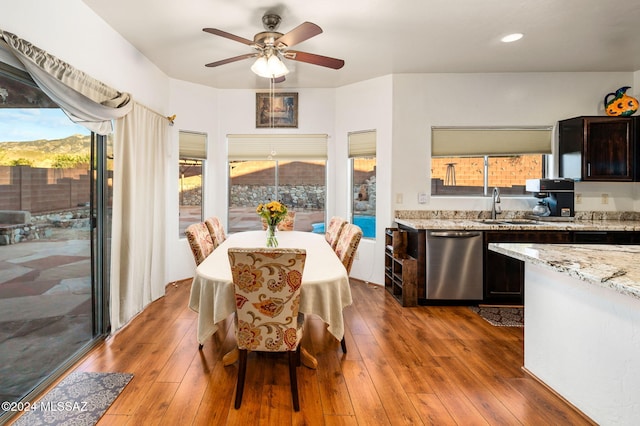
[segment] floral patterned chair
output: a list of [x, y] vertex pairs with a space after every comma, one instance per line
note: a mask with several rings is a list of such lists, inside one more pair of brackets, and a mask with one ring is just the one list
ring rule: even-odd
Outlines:
[[328, 226], [325, 236], [326, 241], [330, 244], [333, 249], [335, 250], [339, 237], [342, 231], [344, 226], [347, 222], [344, 218], [337, 216], [333, 216], [330, 220]]
[[213, 216], [206, 219], [205, 222], [207, 228], [212, 237], [215, 249], [226, 239], [225, 231], [219, 218], [215, 216]]
[[196, 265], [199, 265], [214, 249], [214, 244], [213, 239], [205, 223], [200, 222], [200, 223], [193, 224], [188, 226], [185, 231]]
[[[293, 231], [295, 223], [295, 217], [296, 211], [288, 210], [286, 216], [278, 223], [277, 227], [278, 231]], [[267, 224], [266, 220], [262, 217], [262, 222], [263, 230], [267, 230]]]
[[[363, 234], [361, 228], [354, 224], [346, 223], [344, 226], [334, 251], [345, 267], [348, 276], [349, 275], [358, 246]], [[343, 336], [341, 343], [343, 352], [347, 353], [346, 342]]]
[[307, 252], [303, 249], [281, 248], [228, 248], [228, 254], [235, 289], [236, 309], [236, 335], [239, 352], [239, 367], [235, 403], [236, 410], [241, 406], [244, 387], [248, 351], [288, 352], [291, 389], [294, 410], [299, 412], [299, 406], [296, 368], [300, 363], [299, 345], [302, 335], [304, 316], [299, 314], [300, 289]]

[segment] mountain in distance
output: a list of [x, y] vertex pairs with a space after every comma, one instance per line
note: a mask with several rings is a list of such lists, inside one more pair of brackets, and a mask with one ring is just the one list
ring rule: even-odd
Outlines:
[[91, 136], [77, 134], [62, 139], [42, 140], [19, 142], [0, 142], [0, 164], [7, 164], [14, 160], [21, 159], [26, 159], [32, 161], [35, 167], [46, 167], [54, 157], [62, 154], [75, 155], [90, 155]]

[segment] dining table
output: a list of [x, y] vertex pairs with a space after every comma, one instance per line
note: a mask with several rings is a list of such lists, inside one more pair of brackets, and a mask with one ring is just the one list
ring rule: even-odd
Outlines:
[[[344, 337], [344, 324], [343, 309], [352, 304], [352, 298], [348, 274], [344, 266], [322, 234], [299, 231], [277, 231], [278, 248], [296, 248], [305, 249], [307, 254], [302, 279], [299, 313], [317, 315], [327, 326], [327, 331], [339, 341]], [[197, 339], [201, 345], [217, 331], [219, 323], [235, 313], [235, 290], [227, 252], [229, 248], [265, 248], [267, 235], [265, 231], [245, 231], [231, 234], [197, 267], [191, 288], [189, 308], [198, 314]], [[316, 369], [317, 361], [305, 349], [301, 348], [302, 363], [308, 367]], [[236, 361], [237, 349], [225, 355], [224, 362], [225, 366]]]

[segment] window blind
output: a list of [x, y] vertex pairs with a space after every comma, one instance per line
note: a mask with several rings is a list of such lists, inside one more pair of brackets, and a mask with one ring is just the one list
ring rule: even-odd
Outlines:
[[539, 154], [551, 154], [552, 127], [498, 128], [432, 127], [432, 148], [431, 153], [432, 157], [473, 156], [496, 155]]
[[349, 154], [349, 158], [358, 157], [371, 157], [376, 155], [376, 130], [369, 130], [371, 131], [352, 132], [348, 134]]
[[252, 135], [232, 134], [227, 136], [228, 148], [228, 161], [258, 160], [264, 160], [268, 159], [279, 160], [327, 160], [327, 134], [254, 134]]
[[179, 154], [180, 158], [207, 160], [207, 149], [206, 145], [207, 138], [207, 134], [183, 131], [179, 131]]

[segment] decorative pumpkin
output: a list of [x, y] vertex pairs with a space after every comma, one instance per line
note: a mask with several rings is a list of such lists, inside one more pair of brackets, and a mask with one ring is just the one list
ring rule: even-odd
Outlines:
[[636, 98], [626, 95], [626, 91], [631, 87], [625, 86], [620, 88], [614, 93], [610, 93], [605, 96], [604, 101], [606, 114], [609, 116], [630, 116], [636, 112], [639, 104]]

